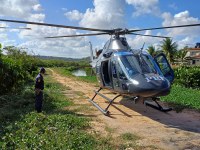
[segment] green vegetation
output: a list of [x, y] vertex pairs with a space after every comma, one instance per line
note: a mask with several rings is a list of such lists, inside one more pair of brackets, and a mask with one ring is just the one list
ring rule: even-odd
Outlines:
[[2, 50], [8, 54], [6, 55], [2, 55], [2, 51], [0, 48], [0, 68], [1, 66], [0, 73], [0, 82], [1, 86], [0, 91], [0, 95], [9, 92], [19, 90], [24, 84], [26, 82], [30, 79], [32, 75], [36, 75], [34, 74], [37, 69], [36, 65], [34, 63], [36, 62], [35, 58], [27, 55], [26, 52], [22, 51], [22, 50], [12, 46], [11, 46], [3, 48], [5, 49]]
[[184, 87], [191, 88], [198, 88], [196, 89], [200, 88], [200, 67], [196, 66], [182, 66], [174, 69], [175, 73], [175, 84], [178, 84]]
[[34, 57], [28, 55], [20, 49], [13, 47], [5, 47], [3, 50], [8, 54], [6, 55], [0, 54], [0, 62], [1, 68], [0, 72], [1, 84], [2, 87], [0, 93], [0, 132], [0, 149], [71, 149], [94, 149], [95, 146], [102, 146], [96, 140], [94, 136], [85, 132], [89, 127], [89, 120], [83, 116], [67, 110], [67, 107], [74, 105], [67, 97], [62, 94], [63, 90], [69, 90], [69, 88], [63, 87], [59, 84], [54, 82], [49, 77], [45, 78], [45, 85], [43, 113], [38, 114], [34, 110], [34, 88], [33, 75], [35, 78], [38, 69], [40, 60]]
[[182, 87], [179, 85], [173, 85], [171, 91], [171, 93], [167, 96], [161, 97], [161, 100], [168, 102], [173, 106], [175, 110], [179, 111], [183, 109], [184, 108], [190, 108], [200, 110], [200, 103], [199, 99], [200, 95], [200, 91], [195, 89], [188, 88]]
[[46, 82], [46, 85], [44, 107], [44, 112], [39, 114], [34, 111], [34, 97], [33, 93], [32, 86], [28, 85], [21, 93], [8, 99], [5, 96], [0, 98], [6, 100], [0, 109], [1, 111], [1, 130], [0, 135], [2, 140], [0, 144], [1, 149], [65, 149], [92, 149], [96, 143], [95, 139], [85, 131], [89, 126], [89, 120], [83, 116], [81, 116], [70, 111], [66, 110], [67, 106], [73, 105], [73, 103], [66, 98], [61, 92], [66, 89], [59, 84], [52, 82], [49, 78]]
[[131, 141], [135, 141], [140, 139], [140, 137], [131, 133], [125, 133], [121, 135], [122, 139], [124, 140]]

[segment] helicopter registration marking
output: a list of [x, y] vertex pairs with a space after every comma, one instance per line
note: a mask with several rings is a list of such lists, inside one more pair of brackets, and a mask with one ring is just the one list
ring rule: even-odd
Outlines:
[[146, 82], [150, 82], [152, 80], [164, 80], [164, 77], [158, 76], [147, 76], [144, 78], [148, 81]]

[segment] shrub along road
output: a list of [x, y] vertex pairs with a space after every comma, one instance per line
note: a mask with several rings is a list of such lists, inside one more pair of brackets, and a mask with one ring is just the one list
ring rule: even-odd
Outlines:
[[[93, 90], [96, 90], [98, 87], [94, 84], [78, 80], [76, 77], [60, 75], [57, 71], [52, 70], [54, 79], [58, 82], [69, 88], [75, 92], [65, 93], [68, 96], [70, 96], [74, 103], [84, 106], [79, 108], [75, 107], [70, 109], [76, 109], [80, 113], [88, 116], [94, 118], [92, 126], [94, 131], [102, 135], [109, 135], [106, 133], [110, 133], [113, 137], [117, 137], [121, 135], [125, 135], [129, 134], [133, 135], [137, 135], [140, 137], [137, 141], [137, 145], [144, 146], [148, 146], [152, 147], [152, 145], [158, 148], [165, 149], [200, 149], [200, 113], [190, 110], [184, 110], [180, 113], [176, 113], [174, 110], [168, 113], [163, 113], [153, 109], [146, 107], [140, 103], [135, 104], [129, 99], [121, 97], [117, 99], [115, 103], [111, 106], [109, 111], [111, 112], [109, 117], [103, 115], [93, 106], [88, 102], [88, 98], [93, 96]], [[97, 101], [102, 107], [106, 107], [107, 103], [100, 97], [97, 97]], [[115, 95], [104, 89], [104, 94], [109, 97], [113, 97]], [[82, 96], [77, 99], [76, 96], [77, 94]]]

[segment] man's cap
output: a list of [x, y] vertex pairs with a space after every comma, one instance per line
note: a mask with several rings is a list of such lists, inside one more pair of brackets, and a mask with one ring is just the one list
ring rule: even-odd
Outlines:
[[46, 71], [44, 67], [41, 67], [40, 70], [40, 72], [46, 73], [44, 72]]

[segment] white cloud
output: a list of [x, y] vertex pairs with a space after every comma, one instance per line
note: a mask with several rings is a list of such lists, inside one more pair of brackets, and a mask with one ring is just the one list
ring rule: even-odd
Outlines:
[[87, 41], [84, 37], [68, 38], [47, 39], [43, 37], [52, 36], [67, 35], [78, 34], [76, 30], [60, 28], [55, 28], [43, 26], [39, 26], [29, 25], [26, 27], [30, 27], [33, 29], [31, 30], [24, 30], [20, 32], [19, 37], [24, 40], [26, 40], [27, 41], [17, 46], [22, 47], [26, 47], [32, 50], [35, 54], [52, 56], [69, 57], [84, 57], [89, 56], [89, 49], [85, 46], [89, 44], [85, 41]]
[[[129, 44], [131, 47], [131, 48], [136, 49], [138, 49], [142, 47], [145, 42], [145, 47], [148, 47], [150, 45], [156, 45], [154, 46], [158, 45], [158, 43], [164, 39], [160, 38], [156, 38], [144, 36], [142, 36], [136, 35], [138, 36], [133, 37], [135, 38], [128, 36], [127, 40]], [[152, 35], [152, 32], [148, 30], [146, 31], [145, 31], [144, 35]], [[160, 33], [156, 34], [159, 35], [160, 35]]]
[[0, 16], [14, 17], [18, 18], [22, 18], [24, 19], [28, 18], [34, 9], [34, 6], [39, 4], [38, 1], [39, 0], [27, 0], [29, 1], [25, 0], [0, 0]]
[[41, 5], [42, 4], [37, 4], [33, 6], [33, 10], [36, 11], [42, 11], [43, 9]]
[[84, 14], [82, 19], [80, 22], [80, 26], [96, 28], [100, 28], [109, 29], [123, 27], [125, 26], [124, 12], [125, 8], [125, 4], [124, 0], [117, 0], [119, 1], [113, 0], [94, 0], [94, 8], [88, 8]]
[[83, 14], [81, 13], [77, 10], [71, 10], [73, 11], [66, 12], [64, 15], [71, 20], [81, 20], [83, 18]]
[[139, 16], [145, 14], [152, 14], [157, 15], [161, 14], [159, 13], [160, 11], [158, 5], [159, 0], [126, 0], [126, 1], [129, 5], [133, 5], [134, 9], [135, 7], [135, 12], [133, 12], [133, 16]]
[[7, 34], [3, 33], [1, 35], [0, 33], [0, 38], [3, 42], [3, 40], [7, 40], [8, 38]]
[[[188, 10], [181, 12], [173, 16], [169, 13], [166, 12], [162, 14], [162, 17], [164, 20], [162, 24], [164, 26], [175, 26], [180, 25], [193, 24], [200, 23], [200, 22], [199, 18], [195, 18], [191, 16], [190, 15]], [[187, 27], [185, 28], [181, 28], [167, 29], [168, 33], [169, 31], [168, 36], [176, 37], [174, 36], [188, 36], [195, 37], [199, 36], [200, 32], [200, 31], [199, 27]]]
[[28, 21], [39, 22], [44, 22], [45, 16], [46, 15], [41, 13], [39, 14], [31, 14], [28, 20]]
[[187, 46], [191, 47], [191, 45], [194, 46], [193, 44], [195, 39], [192, 37], [186, 37], [181, 40], [177, 42], [179, 50], [180, 49], [184, 47]]
[[40, 40], [42, 39], [31, 40], [19, 45], [19, 47], [27, 47], [30, 49], [35, 53], [33, 54], [39, 55], [54, 56], [65, 57], [78, 58], [85, 57], [89, 56], [89, 49], [88, 45], [83, 38], [79, 39], [70, 39], [72, 40], [66, 39], [56, 39]]

